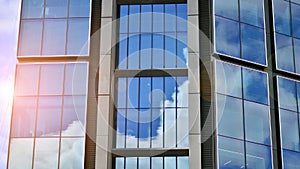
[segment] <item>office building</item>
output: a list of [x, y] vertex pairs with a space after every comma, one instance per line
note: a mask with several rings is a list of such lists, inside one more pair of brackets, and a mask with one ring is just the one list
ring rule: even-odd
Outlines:
[[296, 169], [300, 164], [300, 137], [299, 133], [300, 119], [300, 73], [300, 0], [292, 0], [133, 0], [22, 0], [21, 13], [15, 86], [7, 168], [11, 169], [26, 168], [73, 169], [77, 168], [118, 169], [150, 168], [155, 169], [187, 169], [210, 168], [231, 169], [235, 168], [262, 169]]

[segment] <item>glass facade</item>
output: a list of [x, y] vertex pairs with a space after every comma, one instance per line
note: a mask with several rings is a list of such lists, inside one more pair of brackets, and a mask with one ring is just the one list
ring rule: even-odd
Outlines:
[[269, 102], [268, 99], [268, 89], [267, 74], [265, 73], [218, 61], [216, 64], [216, 85], [217, 117], [216, 121], [218, 137], [218, 166], [223, 169], [232, 168], [257, 168], [272, 169], [272, 164], [271, 147]]
[[267, 65], [266, 56], [265, 34], [264, 13], [264, 9], [263, 0], [231, 0], [227, 1], [219, 0], [214, 0], [214, 13], [215, 49], [215, 53], [231, 57], [239, 58], [248, 61], [253, 62], [258, 64]]
[[276, 54], [277, 68], [282, 70], [299, 74], [300, 72], [300, 33], [299, 29], [300, 19], [299, 12], [300, 14], [300, 3], [294, 0], [273, 0], [273, 7], [274, 15], [273, 13], [274, 22], [275, 38]]
[[80, 55], [87, 56], [89, 52], [89, 46], [90, 4], [90, 0], [22, 0], [22, 12], [20, 24], [19, 42], [18, 57], [27, 56], [58, 56], [69, 55], [76, 56]]
[[59, 168], [83, 168], [84, 160], [85, 133], [86, 119], [87, 89], [87, 77], [88, 63], [68, 63], [38, 64], [18, 64], [16, 72], [15, 99], [14, 99], [11, 128], [9, 162], [8, 168]]

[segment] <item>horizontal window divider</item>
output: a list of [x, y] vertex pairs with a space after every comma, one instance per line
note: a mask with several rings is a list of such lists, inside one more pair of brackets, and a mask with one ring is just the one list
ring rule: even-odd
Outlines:
[[264, 27], [259, 27], [261, 26], [254, 25], [244, 22], [240, 21], [230, 18], [226, 17], [221, 15], [215, 14], [215, 16], [229, 20], [240, 23], [240, 24], [244, 24], [250, 26], [256, 27], [256, 28], [264, 30]]
[[183, 3], [187, 3], [187, 0], [175, 0], [177, 1], [171, 0], [117, 0], [117, 4], [120, 5], [127, 5], [142, 4], [174, 4], [174, 3], [178, 4]]
[[18, 56], [17, 60], [18, 58], [19, 63], [29, 63], [46, 62], [55, 62], [59, 61], [60, 62], [64, 62], [69, 63], [67, 62], [77, 63], [73, 61], [89, 61], [89, 57], [87, 56], [45, 56], [37, 55], [35, 56]]
[[139, 149], [131, 148], [125, 148], [119, 149], [112, 149], [112, 156], [115, 157], [154, 157], [173, 156], [189, 156], [189, 149], [187, 148], [137, 148]]
[[161, 69], [152, 69], [134, 70], [115, 70], [115, 76], [118, 77], [163, 77], [167, 77], [184, 76], [188, 76], [188, 69], [186, 68], [176, 68], [172, 69], [167, 68], [163, 68]]

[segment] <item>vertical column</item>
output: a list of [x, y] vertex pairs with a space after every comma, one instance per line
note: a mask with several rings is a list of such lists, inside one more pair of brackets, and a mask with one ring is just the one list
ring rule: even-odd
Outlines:
[[102, 0], [102, 4], [100, 37], [100, 48], [99, 69], [98, 96], [97, 128], [96, 145], [96, 155], [95, 168], [99, 169], [103, 169], [112, 168], [111, 163], [111, 156], [110, 152], [112, 148], [113, 120], [112, 122], [113, 116], [113, 92], [114, 84], [112, 75], [114, 67], [114, 44], [115, 30], [115, 24], [113, 24], [113, 20], [115, 16], [116, 10], [116, 0]]
[[189, 142], [190, 148], [189, 157], [190, 169], [198, 169], [201, 165], [201, 144], [200, 111], [200, 65], [199, 42], [200, 42], [199, 35], [199, 18], [198, 5], [198, 1], [192, 0], [188, 0], [188, 59], [188, 69], [189, 91], [189, 132]]

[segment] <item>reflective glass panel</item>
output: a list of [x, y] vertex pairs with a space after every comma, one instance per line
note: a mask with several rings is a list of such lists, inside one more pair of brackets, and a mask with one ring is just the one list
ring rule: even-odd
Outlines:
[[25, 138], [19, 139], [20, 138], [16, 139], [11, 139], [10, 143], [9, 158], [8, 168], [11, 169], [17, 169], [32, 168], [33, 149], [34, 139], [29, 138]]
[[118, 78], [118, 94], [117, 107], [120, 108], [126, 108], [126, 102], [127, 86], [126, 82], [127, 84], [127, 79], [125, 78]]
[[293, 51], [292, 42], [292, 38], [284, 35], [278, 34], [276, 34], [276, 54], [277, 68], [288, 71], [293, 72], [294, 72], [294, 64]]
[[139, 104], [140, 102], [140, 108], [150, 108], [151, 94], [151, 78], [140, 78], [140, 93], [139, 100], [140, 98]]
[[120, 5], [120, 16], [119, 20], [120, 24], [120, 33], [127, 33], [128, 31], [128, 17], [129, 19], [128, 14], [128, 5]]
[[293, 36], [299, 38], [300, 38], [300, 28], [299, 30], [300, 24], [300, 6], [299, 4], [295, 5], [297, 4], [291, 4], [292, 21], [293, 25]]
[[291, 35], [290, 20], [290, 12], [289, 3], [288, 1], [280, 0], [273, 0], [274, 8], [274, 16], [275, 22], [274, 20], [275, 26], [275, 31], [278, 32], [283, 33], [287, 35]]
[[57, 138], [37, 138], [35, 142], [35, 146], [34, 163], [34, 168], [37, 169], [41, 168], [46, 169], [51, 169], [58, 168], [58, 161], [59, 143], [59, 139]]
[[[18, 55], [23, 56], [36, 55], [40, 55], [41, 48], [42, 34], [42, 21], [40, 20], [22, 20], [21, 23], [20, 33], [19, 48]], [[34, 31], [34, 35], [33, 37], [33, 33]]]
[[140, 48], [139, 43], [140, 45], [140, 36], [137, 34], [133, 34], [129, 36], [128, 45], [128, 57], [127, 55], [128, 63], [128, 68], [131, 69], [138, 69], [139, 67], [139, 66]]
[[297, 111], [296, 94], [296, 86], [294, 81], [279, 77], [278, 80], [278, 86], [279, 104], [280, 108], [282, 108], [290, 110]]
[[87, 63], [75, 63], [73, 64], [69, 63], [71, 64], [66, 64], [65, 73], [65, 78], [64, 85], [65, 83], [64, 90], [64, 94], [69, 95], [76, 95], [80, 94], [83, 95], [87, 94], [87, 77], [88, 73], [87, 72], [88, 70], [87, 65], [88, 67]]
[[22, 18], [42, 18], [44, 13], [44, 0], [23, 0], [22, 3]]
[[128, 47], [127, 49], [128, 43], [127, 34], [120, 34], [119, 36], [118, 53], [118, 62], [117, 69], [127, 69], [127, 63]]
[[176, 30], [176, 5], [174, 4], [165, 4], [164, 12], [165, 12], [164, 18], [165, 20], [165, 32], [175, 32]]
[[272, 162], [271, 149], [270, 147], [257, 144], [250, 143], [246, 142], [246, 159], [247, 169], [272, 169]]
[[12, 126], [11, 137], [34, 137], [35, 127], [36, 106], [36, 97], [15, 97], [14, 100], [13, 109], [12, 122]]
[[117, 124], [116, 128], [117, 126], [116, 143], [116, 148], [125, 148], [125, 137], [126, 115], [126, 110], [121, 109], [121, 110], [119, 109], [117, 113]]
[[253, 70], [247, 69], [243, 69], [243, 87], [244, 99], [260, 103], [267, 104], [268, 104], [268, 93], [267, 80], [267, 76], [265, 73], [259, 72]]
[[160, 4], [154, 4], [153, 7], [153, 32], [157, 32], [162, 33], [164, 28], [164, 14], [163, 16], [164, 10], [164, 6]]
[[39, 70], [40, 66], [38, 65], [20, 64], [17, 66], [16, 75], [16, 80], [15, 91], [15, 95], [19, 96], [30, 95], [37, 95], [38, 90], [38, 86]]
[[215, 34], [216, 40], [216, 51], [223, 54], [228, 55], [235, 57], [240, 58], [240, 44], [239, 27], [239, 23], [231, 20], [226, 19], [219, 17], [215, 17]]
[[187, 31], [187, 4], [177, 4], [177, 31]]
[[152, 35], [150, 34], [141, 34], [141, 47], [140, 56], [141, 54], [140, 59], [141, 69], [150, 69], [151, 67], [152, 59], [151, 55], [152, 51]]
[[[189, 134], [188, 136], [189, 130], [189, 126], [188, 121], [189, 123], [188, 114], [188, 109], [177, 109], [177, 142], [177, 147], [188, 147], [189, 145]], [[185, 163], [184, 161], [183, 163]]]
[[69, 17], [89, 17], [90, 13], [90, 0], [69, 0], [70, 2]]
[[129, 5], [129, 32], [132, 33], [138, 33], [140, 30], [140, 5]]
[[129, 109], [127, 110], [126, 123], [126, 148], [136, 148], [138, 147], [139, 129], [139, 121], [138, 110], [134, 109]]
[[61, 55], [65, 54], [66, 33], [66, 20], [64, 19], [50, 19], [44, 21], [44, 31], [42, 53], [44, 55]]
[[46, 0], [45, 13], [45, 17], [48, 18], [63, 18], [67, 16], [68, 6], [68, 0]]
[[141, 5], [141, 32], [145, 32], [150, 33], [152, 30], [152, 5]]
[[76, 19], [69, 19], [68, 27], [67, 54], [70, 55], [88, 55], [89, 45], [89, 19], [87, 18], [78, 18]]
[[164, 133], [165, 147], [171, 147], [169, 148], [176, 147], [176, 109], [166, 109], [165, 111], [164, 118]]
[[296, 73], [300, 74], [300, 40], [295, 38], [293, 39], [294, 41], [294, 55], [296, 69], [295, 67], [296, 70]]
[[139, 100], [139, 79], [137, 78], [128, 78], [128, 85], [127, 90], [128, 88], [127, 103], [127, 108], [138, 108], [139, 102], [138, 104]]
[[40, 85], [39, 94], [44, 95], [50, 95], [48, 94], [54, 95], [52, 94], [61, 95], [63, 92], [62, 93], [63, 89], [64, 69], [64, 65], [62, 64], [46, 64], [48, 65], [43, 65], [41, 66]]
[[[264, 27], [264, 22], [263, 5], [263, 1], [261, 0], [240, 0], [240, 18], [241, 22], [243, 22], [256, 26], [258, 26], [262, 28]], [[225, 1], [224, 4], [226, 3]]]
[[232, 19], [237, 20], [238, 20], [238, 3], [239, 5], [238, 0], [226, 0], [228, 1], [220, 0], [215, 0], [215, 14], [221, 16]]
[[283, 150], [283, 154], [282, 152], [283, 157], [282, 164], [283, 162], [284, 169], [297, 169], [300, 165], [300, 153], [286, 150]]
[[152, 68], [163, 68], [164, 62], [164, 39], [163, 35], [159, 34], [153, 34], [153, 42], [154, 42], [156, 43], [153, 43], [153, 48], [152, 53], [153, 63], [151, 64], [153, 64]]
[[85, 146], [84, 142], [84, 138], [62, 138], [61, 142], [60, 155], [60, 168], [79, 169], [83, 169], [84, 167], [84, 146]]
[[165, 34], [165, 40], [164, 38], [165, 45], [164, 43], [165, 51], [165, 61], [164, 59], [165, 64], [165, 68], [171, 68], [176, 67], [176, 57], [177, 59], [176, 50], [176, 34], [172, 33], [169, 33]]

